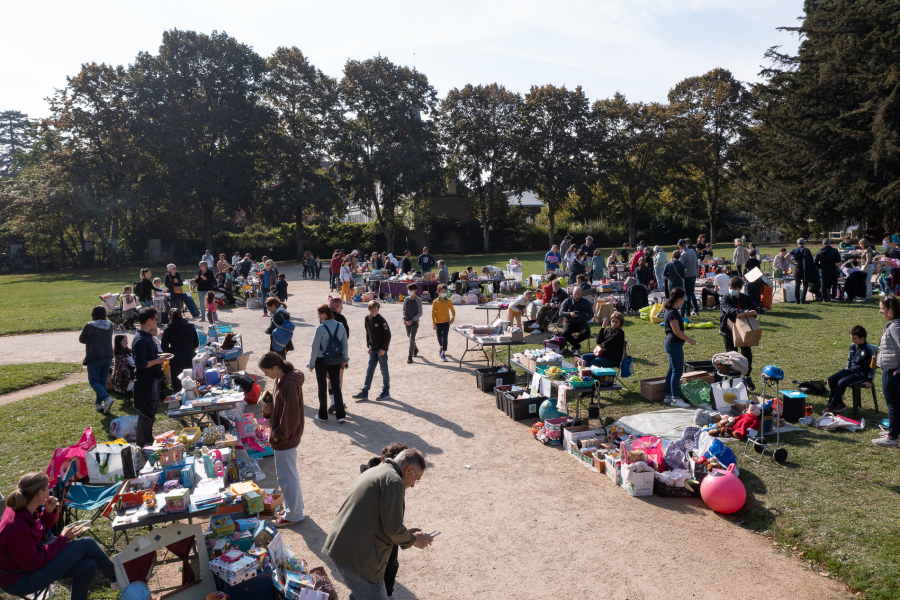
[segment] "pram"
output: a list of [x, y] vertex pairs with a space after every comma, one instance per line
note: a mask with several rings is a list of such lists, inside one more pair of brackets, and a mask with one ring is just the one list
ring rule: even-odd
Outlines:
[[99, 297], [107, 313], [107, 318], [112, 324], [114, 330], [125, 330], [125, 323], [124, 312], [118, 304], [119, 293], [107, 293], [99, 296]]

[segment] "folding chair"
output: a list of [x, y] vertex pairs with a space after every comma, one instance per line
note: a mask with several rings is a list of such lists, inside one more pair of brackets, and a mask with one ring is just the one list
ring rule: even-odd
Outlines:
[[[62, 519], [66, 524], [78, 520], [78, 511], [87, 511], [91, 513], [89, 520], [92, 526], [116, 494], [121, 485], [103, 486], [89, 486], [78, 483], [72, 483], [65, 495], [65, 501], [60, 503], [63, 508]], [[114, 537], [111, 545], [108, 545], [89, 529], [85, 529], [85, 533], [91, 536], [109, 552], [114, 550], [116, 538]]]
[[619, 383], [623, 388], [626, 391], [630, 392], [630, 390], [623, 380], [621, 376], [621, 370], [622, 362], [627, 355], [628, 357], [627, 348], [627, 340], [623, 346], [623, 351], [622, 356], [619, 363], [615, 368], [616, 372], [615, 381]]

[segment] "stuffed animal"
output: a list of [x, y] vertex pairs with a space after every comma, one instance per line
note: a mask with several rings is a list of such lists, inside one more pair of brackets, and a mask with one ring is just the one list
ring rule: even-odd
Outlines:
[[184, 400], [192, 400], [196, 398], [195, 389], [196, 391], [196, 383], [193, 379], [189, 378], [185, 378], [182, 382], [182, 386], [184, 391]]

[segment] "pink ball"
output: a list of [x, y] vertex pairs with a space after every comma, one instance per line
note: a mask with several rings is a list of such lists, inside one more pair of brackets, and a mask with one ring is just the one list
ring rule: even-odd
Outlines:
[[703, 480], [700, 487], [700, 494], [705, 503], [716, 512], [726, 514], [734, 513], [742, 508], [746, 500], [746, 491], [744, 485], [737, 476], [733, 474], [734, 465], [730, 465], [727, 471], [719, 469], [713, 469]]

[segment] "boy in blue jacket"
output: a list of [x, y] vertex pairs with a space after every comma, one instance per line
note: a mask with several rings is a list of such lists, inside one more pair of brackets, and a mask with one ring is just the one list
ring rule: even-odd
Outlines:
[[828, 378], [828, 384], [831, 391], [830, 400], [824, 412], [839, 413], [847, 408], [843, 401], [843, 396], [847, 387], [862, 382], [866, 388], [870, 386], [873, 373], [872, 362], [873, 353], [866, 340], [867, 336], [866, 329], [859, 324], [850, 329], [851, 344], [846, 367]]

